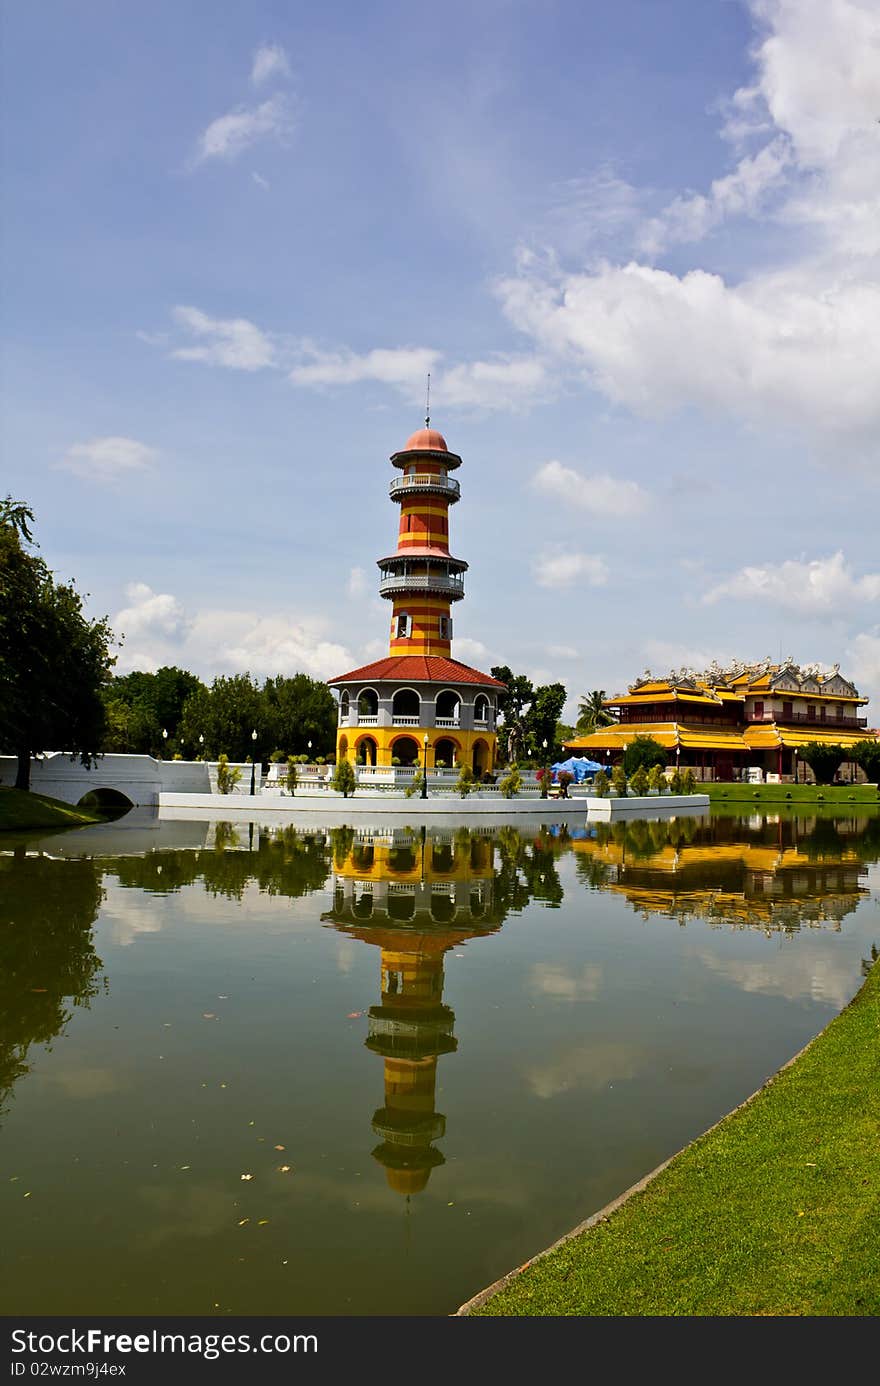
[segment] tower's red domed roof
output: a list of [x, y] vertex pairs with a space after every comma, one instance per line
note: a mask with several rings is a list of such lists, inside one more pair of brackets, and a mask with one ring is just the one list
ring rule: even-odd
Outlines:
[[423, 450], [448, 451], [446, 440], [438, 430], [427, 428], [422, 428], [411, 435], [401, 451]]

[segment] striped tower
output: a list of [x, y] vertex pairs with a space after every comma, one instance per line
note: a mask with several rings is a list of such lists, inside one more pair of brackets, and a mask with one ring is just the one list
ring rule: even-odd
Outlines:
[[449, 507], [460, 499], [460, 485], [450, 474], [461, 465], [461, 457], [450, 452], [441, 433], [427, 427], [416, 432], [390, 460], [401, 473], [390, 485], [391, 498], [401, 506], [397, 553], [380, 560], [380, 594], [393, 602], [389, 647], [389, 655], [425, 655], [450, 657], [452, 632], [451, 604], [464, 596], [463, 574], [469, 565], [449, 553]]
[[427, 426], [413, 434], [390, 459], [397, 472], [390, 484], [390, 498], [401, 507], [396, 551], [378, 561], [380, 594], [393, 605], [387, 656], [328, 680], [340, 692], [336, 756], [362, 766], [365, 779], [378, 769], [406, 768], [457, 776], [465, 765], [479, 777], [494, 770], [497, 742], [498, 699], [505, 687], [499, 680], [452, 657], [452, 605], [464, 597], [464, 574], [469, 565], [449, 551], [449, 507], [460, 499], [460, 486], [454, 475], [462, 459], [448, 449], [442, 434]]

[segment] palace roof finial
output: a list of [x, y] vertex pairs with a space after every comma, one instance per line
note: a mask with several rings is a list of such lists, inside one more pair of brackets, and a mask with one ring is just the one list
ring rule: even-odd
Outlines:
[[426, 404], [425, 425], [427, 429], [430, 424], [430, 372], [427, 372]]

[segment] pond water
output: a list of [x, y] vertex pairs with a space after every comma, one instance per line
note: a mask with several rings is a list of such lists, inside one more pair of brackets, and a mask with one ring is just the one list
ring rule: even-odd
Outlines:
[[599, 1208], [732, 1108], [814, 1036], [854, 994], [880, 930], [880, 817], [733, 816], [555, 829], [268, 829], [259, 825], [161, 821], [131, 814], [111, 825], [0, 842], [0, 1309], [8, 1314], [444, 1314]]

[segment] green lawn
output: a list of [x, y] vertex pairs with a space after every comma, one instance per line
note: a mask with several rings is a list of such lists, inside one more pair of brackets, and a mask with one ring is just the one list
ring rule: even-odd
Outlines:
[[877, 1316], [880, 1304], [880, 964], [872, 969], [856, 998], [794, 1063], [782, 1070], [755, 1097], [682, 1152], [646, 1186], [605, 1219], [532, 1264], [474, 1313], [513, 1316]]
[[741, 783], [708, 782], [697, 786], [699, 791], [708, 793], [711, 804], [730, 802], [747, 802], [751, 805], [776, 804], [781, 802], [838, 804], [844, 807], [854, 803], [880, 804], [880, 791], [877, 786], [859, 785], [822, 786], [801, 784], [770, 784], [754, 785]]
[[56, 799], [26, 791], [0, 787], [0, 831], [76, 826], [104, 821], [102, 815], [74, 807]]

